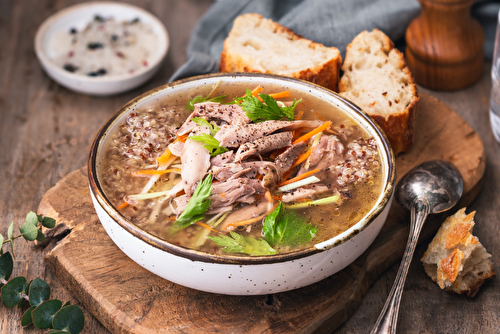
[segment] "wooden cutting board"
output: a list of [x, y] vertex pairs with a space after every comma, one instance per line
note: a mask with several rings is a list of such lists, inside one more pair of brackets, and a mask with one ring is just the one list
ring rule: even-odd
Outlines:
[[[99, 222], [92, 205], [88, 187], [86, 166], [66, 176], [44, 195], [38, 209], [38, 213], [56, 218], [58, 225], [48, 232], [50, 243], [46, 247], [46, 262], [77, 299], [107, 328], [114, 333], [329, 333], [339, 326], [356, 309], [365, 293], [379, 275], [402, 256], [408, 233], [409, 213], [394, 202], [385, 225], [377, 239], [363, 255], [342, 271], [316, 284], [290, 292], [260, 296], [224, 296], [197, 291], [174, 284], [150, 273], [132, 261], [114, 245]], [[429, 95], [422, 95], [417, 120], [416, 139], [411, 151], [397, 157], [396, 163], [398, 179], [413, 166], [425, 161], [438, 158], [450, 161], [456, 165], [463, 175], [465, 195], [455, 209], [469, 205], [479, 192], [485, 167], [485, 150], [480, 137], [468, 124], [446, 105]], [[420, 240], [424, 240], [435, 234], [437, 224], [427, 224]], [[445, 215], [430, 216], [429, 220], [444, 221]]]

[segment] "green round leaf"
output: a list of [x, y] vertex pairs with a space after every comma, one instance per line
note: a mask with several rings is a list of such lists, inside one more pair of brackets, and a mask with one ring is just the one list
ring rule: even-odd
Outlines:
[[[22, 308], [26, 301], [26, 299], [25, 298], [21, 298], [17, 304], [17, 306], [19, 309]], [[26, 294], [28, 293], [24, 292], [25, 295], [28, 295]]]
[[14, 250], [14, 244], [12, 238], [10, 241], [11, 252], [13, 257], [15, 257]]
[[26, 279], [21, 276], [13, 279], [3, 286], [1, 291], [1, 295], [2, 301], [7, 308], [11, 308], [15, 306], [23, 299], [22, 295], [25, 291], [27, 283]]
[[54, 227], [56, 223], [55, 219], [48, 217], [43, 217], [42, 221], [41, 221], [43, 226], [47, 228], [52, 228]]
[[30, 223], [36, 227], [38, 224], [38, 217], [35, 212], [31, 211], [27, 214], [25, 221], [27, 222], [25, 223]]
[[38, 233], [38, 229], [32, 224], [28, 222], [26, 222], [21, 226], [20, 231], [23, 236], [23, 238], [27, 240], [28, 241], [32, 241], [36, 240]]
[[44, 281], [38, 278], [36, 278], [32, 283], [30, 286], [29, 293], [29, 301], [31, 306], [37, 306], [46, 301], [50, 298], [50, 288], [48, 284]]
[[52, 328], [52, 321], [55, 315], [62, 305], [62, 302], [59, 300], [49, 300], [44, 302], [34, 309], [32, 313], [33, 324], [40, 329], [45, 329]]
[[12, 256], [8, 251], [1, 256], [0, 257], [0, 278], [6, 280], [8, 280], [13, 270], [13, 261]]
[[32, 311], [36, 308], [35, 306], [31, 306], [30, 308], [26, 310], [26, 311], [23, 315], [21, 321], [21, 325], [24, 327], [30, 325], [32, 322]]
[[38, 229], [38, 233], [36, 239], [36, 240], [41, 242], [43, 243], [47, 241], [46, 237], [45, 236], [40, 229], [39, 231]]
[[13, 234], [13, 230], [14, 224], [12, 221], [8, 228], [7, 235], [8, 239], [12, 239]]
[[32, 280], [28, 282], [25, 290], [26, 295], [30, 295], [29, 294], [31, 283], [34, 281]]
[[84, 325], [84, 315], [81, 309], [76, 305], [70, 305], [59, 310], [55, 316], [52, 323], [54, 329], [64, 330], [69, 332], [73, 334], [78, 334], [83, 329]]

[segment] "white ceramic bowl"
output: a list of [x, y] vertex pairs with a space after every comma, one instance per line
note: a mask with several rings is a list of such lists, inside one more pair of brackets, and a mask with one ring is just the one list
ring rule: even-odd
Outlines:
[[[158, 70], [167, 53], [169, 42], [168, 34], [164, 26], [155, 16], [141, 8], [129, 4], [114, 2], [88, 2], [66, 8], [53, 15], [43, 22], [37, 32], [34, 45], [36, 54], [42, 67], [50, 77], [60, 84], [71, 90], [81, 93], [93, 95], [112, 95], [132, 89], [144, 83], [152, 77]], [[96, 14], [105, 17], [113, 17], [116, 21], [131, 20], [138, 18], [144, 23], [150, 25], [158, 38], [158, 44], [152, 57], [149, 66], [136, 71], [132, 74], [116, 75], [93, 77], [69, 72], [54, 63], [54, 59], [57, 55], [53, 46], [54, 40], [61, 31], [68, 31], [72, 28], [82, 29], [93, 19]]]
[[[394, 155], [383, 133], [373, 120], [352, 103], [343, 99], [335, 93], [322, 87], [304, 81], [276, 76], [239, 73], [234, 75], [226, 74], [218, 74], [196, 77], [168, 84], [148, 92], [122, 107], [102, 128], [94, 141], [89, 160], [89, 183], [93, 202], [98, 216], [109, 236], [122, 251], [137, 263], [152, 272], [170, 281], [192, 288], [209, 292], [234, 295], [254, 295], [274, 293], [296, 289], [319, 281], [339, 271], [351, 263], [365, 251], [378, 234], [386, 219], [392, 200], [393, 188], [395, 180]], [[207, 85], [211, 87], [221, 79], [225, 85], [234, 82], [248, 82], [248, 87], [265, 86], [275, 82], [285, 89], [292, 89], [307, 93], [330, 102], [333, 108], [337, 108], [349, 114], [376, 139], [381, 156], [384, 184], [374, 207], [352, 227], [335, 237], [304, 250], [282, 255], [247, 257], [209, 254], [174, 245], [150, 234], [133, 224], [117, 211], [104, 194], [99, 182], [97, 166], [100, 162], [101, 145], [112, 128], [123, 121], [125, 116], [135, 108], [141, 108], [172, 94], [182, 94], [196, 87]]]

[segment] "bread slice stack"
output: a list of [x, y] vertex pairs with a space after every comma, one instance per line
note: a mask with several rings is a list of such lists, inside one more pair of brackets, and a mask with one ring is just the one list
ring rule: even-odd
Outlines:
[[307, 80], [338, 92], [342, 96], [358, 105], [378, 123], [386, 134], [395, 154], [408, 151], [413, 144], [416, 118], [416, 112], [419, 98], [416, 85], [406, 64], [403, 54], [395, 48], [391, 40], [381, 30], [363, 31], [347, 46], [345, 59], [342, 69], [344, 73], [339, 83], [339, 72], [342, 61], [339, 50], [334, 47], [327, 47], [301, 37], [289, 29], [258, 14], [251, 13], [241, 15], [236, 18], [229, 34], [224, 43], [224, 47], [220, 60], [220, 72], [252, 72], [274, 74]]
[[472, 235], [472, 231], [474, 224], [474, 218], [475, 212], [465, 215], [465, 207], [453, 215], [447, 218], [438, 231], [421, 260], [424, 264], [425, 271], [441, 288], [472, 297], [476, 294], [483, 283], [496, 275], [490, 255], [476, 237]]
[[306, 80], [320, 85], [335, 91], [338, 89], [339, 72], [342, 61], [339, 50], [334, 47], [328, 47], [301, 37], [289, 29], [269, 19], [264, 18], [259, 14], [250, 13], [241, 15], [235, 19], [232, 29], [225, 41], [220, 61], [220, 72], [251, 72], [275, 74]]
[[407, 66], [403, 54], [395, 48], [391, 40], [380, 30], [376, 29], [370, 32], [364, 31], [357, 35], [347, 47], [345, 59], [342, 69], [344, 73], [339, 84], [339, 91], [340, 95], [354, 102], [372, 117], [381, 126], [389, 140], [395, 154], [408, 151], [412, 145], [414, 138], [417, 105], [419, 99], [416, 85]]

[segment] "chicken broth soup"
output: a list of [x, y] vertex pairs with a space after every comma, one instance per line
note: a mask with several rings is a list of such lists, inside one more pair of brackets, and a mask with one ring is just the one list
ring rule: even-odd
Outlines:
[[353, 119], [327, 102], [280, 86], [251, 87], [220, 82], [214, 86], [202, 87], [187, 94], [158, 99], [155, 104], [133, 109], [108, 133], [98, 166], [100, 182], [109, 201], [130, 221], [151, 234], [180, 246], [211, 253], [256, 256], [280, 254], [306, 248], [336, 236], [355, 224], [373, 208], [380, 194], [383, 182], [383, 173], [376, 141]]

